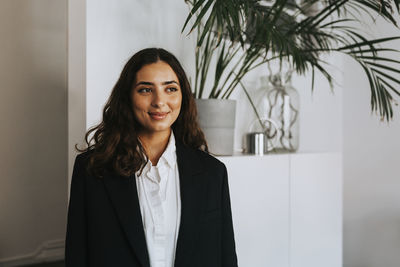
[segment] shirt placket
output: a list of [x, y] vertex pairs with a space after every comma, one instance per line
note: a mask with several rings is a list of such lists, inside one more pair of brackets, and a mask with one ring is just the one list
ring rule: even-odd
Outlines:
[[151, 184], [149, 192], [149, 201], [152, 207], [151, 211], [151, 215], [153, 220], [154, 230], [153, 228], [154, 246], [154, 266], [151, 267], [164, 267], [166, 259], [166, 250], [165, 252], [166, 242], [165, 224], [164, 215], [160, 193], [160, 178], [158, 170], [154, 167], [151, 167], [150, 171], [147, 174]]

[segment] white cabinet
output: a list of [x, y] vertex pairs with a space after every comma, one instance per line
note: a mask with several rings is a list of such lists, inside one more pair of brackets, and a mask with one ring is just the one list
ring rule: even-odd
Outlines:
[[289, 154], [258, 156], [243, 156], [219, 157], [226, 165], [228, 169], [233, 218], [239, 267], [340, 267], [342, 263], [342, 166], [341, 155], [337, 153], [311, 153], [309, 154]]

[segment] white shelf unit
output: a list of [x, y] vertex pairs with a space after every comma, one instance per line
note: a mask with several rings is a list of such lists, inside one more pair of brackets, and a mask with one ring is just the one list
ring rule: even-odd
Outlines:
[[228, 170], [231, 201], [239, 266], [244, 267], [338, 267], [342, 266], [342, 157], [340, 153], [298, 153], [260, 156], [239, 155], [228, 157], [217, 157], [226, 164]]

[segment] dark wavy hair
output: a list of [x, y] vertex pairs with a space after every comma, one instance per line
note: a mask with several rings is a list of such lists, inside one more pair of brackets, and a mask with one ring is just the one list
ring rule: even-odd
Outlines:
[[[146, 164], [145, 151], [138, 139], [138, 131], [141, 127], [134, 115], [132, 105], [131, 94], [136, 78], [136, 74], [143, 66], [160, 61], [167, 63], [173, 69], [179, 80], [182, 94], [182, 100], [180, 113], [175, 121], [172, 125], [172, 129], [174, 133], [175, 139], [192, 148], [202, 150], [208, 153], [208, 147], [203, 133], [198, 124], [197, 117], [197, 110], [193, 95], [186, 75], [184, 70], [176, 57], [166, 50], [159, 48], [148, 48], [140, 51], [133, 55], [128, 61], [124, 67], [117, 82], [114, 87], [108, 100], [103, 110], [103, 117], [101, 122], [97, 125], [90, 128], [85, 135], [85, 141], [88, 148], [80, 149], [75, 145], [76, 150], [80, 152], [90, 152], [88, 157], [87, 170], [89, 173], [97, 177], [103, 177], [104, 170], [108, 170], [113, 171], [122, 176], [129, 177], [142, 168]], [[94, 132], [93, 136], [89, 139], [92, 132]]]

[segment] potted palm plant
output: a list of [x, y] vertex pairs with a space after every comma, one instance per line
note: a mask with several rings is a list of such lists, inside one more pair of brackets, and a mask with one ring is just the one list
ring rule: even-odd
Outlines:
[[[332, 53], [340, 53], [352, 58], [361, 65], [369, 82], [371, 94], [371, 109], [382, 119], [390, 120], [393, 116], [393, 105], [400, 96], [398, 88], [400, 80], [395, 77], [400, 71], [400, 61], [383, 53], [389, 51], [396, 53], [400, 51], [383, 47], [385, 43], [400, 38], [399, 36], [375, 39], [370, 39], [363, 29], [360, 12], [374, 17], [381, 16], [390, 24], [397, 26], [395, 16], [399, 14], [400, 0], [239, 0], [186, 0], [191, 9], [183, 26], [182, 32], [188, 29], [188, 34], [197, 34], [197, 46], [195, 52], [196, 71], [193, 85], [195, 98], [228, 100], [235, 88], [241, 87], [249, 95], [242, 81], [243, 77], [258, 66], [275, 61], [288, 63], [297, 74], [303, 75], [307, 73], [312, 73], [312, 91], [314, 86], [314, 73], [321, 72], [333, 88], [333, 78], [327, 70], [327, 64], [321, 56]], [[206, 89], [207, 83], [212, 85]]]

